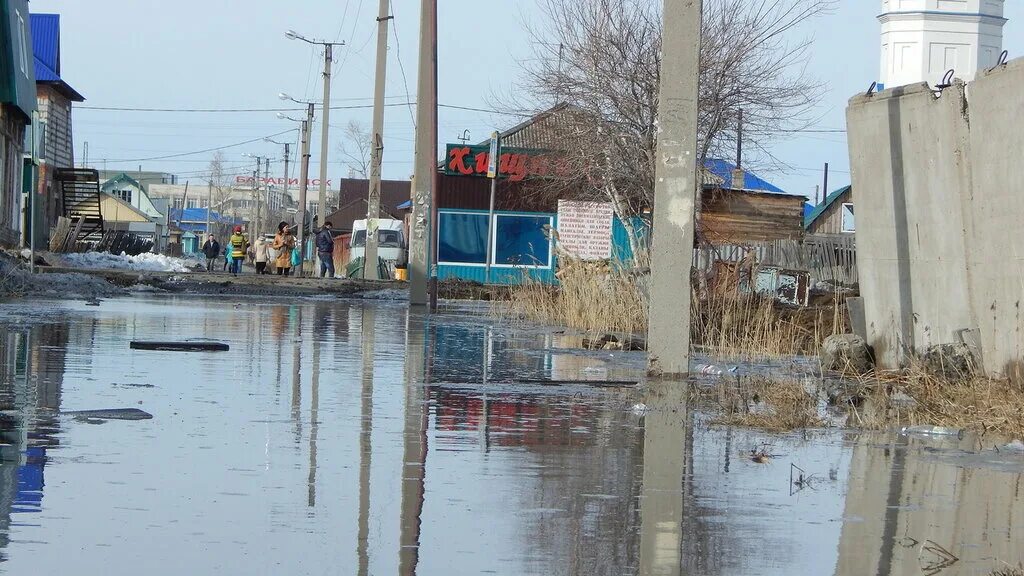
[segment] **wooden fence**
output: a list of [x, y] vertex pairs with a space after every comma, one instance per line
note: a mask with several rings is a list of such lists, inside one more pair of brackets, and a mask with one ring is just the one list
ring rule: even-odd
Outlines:
[[823, 282], [840, 286], [851, 287], [858, 284], [855, 240], [852, 236], [822, 235], [809, 235], [800, 240], [779, 240], [743, 245], [723, 245], [705, 246], [695, 249], [694, 265], [699, 272], [710, 273], [716, 262], [740, 263], [745, 261], [757, 266], [772, 266], [792, 270], [803, 270], [809, 272], [812, 282]]

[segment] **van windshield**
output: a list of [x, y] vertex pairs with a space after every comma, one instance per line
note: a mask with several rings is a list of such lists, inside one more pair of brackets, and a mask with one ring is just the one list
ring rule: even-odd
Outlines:
[[[399, 231], [391, 230], [378, 230], [378, 246], [382, 248], [400, 248], [402, 245], [402, 236]], [[356, 248], [365, 247], [366, 241], [366, 230], [359, 230], [354, 233], [351, 246]]]

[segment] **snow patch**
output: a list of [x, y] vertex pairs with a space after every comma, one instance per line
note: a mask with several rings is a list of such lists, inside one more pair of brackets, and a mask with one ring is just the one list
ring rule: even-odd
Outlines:
[[191, 272], [197, 264], [184, 259], [151, 253], [146, 253], [135, 256], [130, 256], [124, 253], [119, 255], [97, 252], [63, 254], [61, 258], [65, 264], [71, 267], [95, 269], [110, 269], [161, 272]]

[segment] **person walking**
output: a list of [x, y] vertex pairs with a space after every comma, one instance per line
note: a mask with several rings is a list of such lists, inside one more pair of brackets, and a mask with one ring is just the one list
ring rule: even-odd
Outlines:
[[207, 240], [202, 247], [202, 251], [207, 258], [206, 267], [207, 272], [212, 272], [216, 261], [220, 254], [221, 247], [215, 236], [213, 234], [209, 234]]
[[286, 222], [283, 221], [278, 224], [277, 231], [272, 246], [279, 253], [275, 263], [278, 275], [289, 276], [291, 272], [292, 262], [292, 252], [296, 245], [296, 240]]
[[266, 239], [259, 235], [255, 242], [255, 261], [256, 273], [260, 275], [268, 274], [267, 268], [269, 257], [269, 247]]
[[327, 221], [316, 237], [316, 244], [318, 255], [320, 262], [320, 271], [321, 277], [331, 278], [335, 278], [335, 269], [333, 257], [334, 247], [334, 238], [332, 230], [332, 223]]
[[245, 259], [248, 246], [248, 239], [243, 233], [242, 226], [236, 226], [232, 235], [229, 240], [229, 246], [231, 251], [232, 261], [231, 273], [237, 276], [241, 271], [242, 265]]

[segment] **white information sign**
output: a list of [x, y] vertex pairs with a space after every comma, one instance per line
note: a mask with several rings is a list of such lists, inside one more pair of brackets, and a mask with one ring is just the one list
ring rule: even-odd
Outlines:
[[560, 248], [565, 252], [575, 257], [585, 260], [602, 260], [611, 258], [613, 210], [612, 203], [558, 200], [558, 221], [557, 228]]

